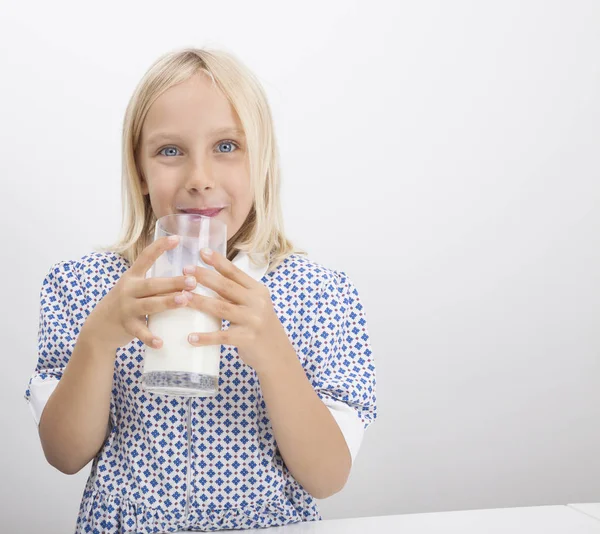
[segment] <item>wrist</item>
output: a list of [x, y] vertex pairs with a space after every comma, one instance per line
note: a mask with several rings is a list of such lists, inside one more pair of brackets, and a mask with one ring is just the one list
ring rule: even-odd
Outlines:
[[299, 369], [303, 370], [302, 366], [295, 351], [291, 345], [289, 345], [280, 350], [274, 350], [264, 358], [260, 365], [254, 367], [260, 382], [276, 379], [280, 380], [291, 373]]
[[107, 337], [103, 335], [100, 329], [96, 328], [94, 322], [88, 319], [81, 328], [77, 340], [77, 344], [85, 347], [87, 352], [95, 354], [105, 354], [109, 353], [114, 356], [118, 347], [116, 347], [108, 341]]

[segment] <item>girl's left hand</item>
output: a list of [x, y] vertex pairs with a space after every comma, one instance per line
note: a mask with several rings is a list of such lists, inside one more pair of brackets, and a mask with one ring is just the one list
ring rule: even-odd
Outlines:
[[215, 251], [209, 256], [202, 250], [202, 258], [205, 263], [214, 267], [215, 271], [195, 265], [189, 273], [186, 268], [183, 273], [193, 275], [199, 284], [215, 291], [220, 297], [209, 297], [190, 292], [187, 306], [231, 322], [228, 330], [208, 333], [191, 333], [198, 336], [198, 341], [187, 340], [194, 346], [213, 345], [229, 345], [236, 346], [243, 361], [258, 371], [267, 366], [271, 360], [283, 346], [288, 348], [291, 344], [279, 319], [274, 310], [268, 288], [259, 281], [255, 280], [237, 267], [224, 256]]

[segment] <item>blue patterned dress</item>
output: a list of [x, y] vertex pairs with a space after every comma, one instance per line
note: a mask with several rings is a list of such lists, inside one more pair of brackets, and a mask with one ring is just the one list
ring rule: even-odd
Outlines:
[[[75, 529], [75, 533], [149, 533], [257, 528], [321, 519], [316, 502], [289, 473], [278, 450], [255, 371], [240, 359], [235, 346], [221, 346], [219, 394], [211, 398], [192, 398], [149, 394], [140, 387], [145, 345], [137, 338], [116, 351], [110, 414], [112, 430], [94, 461], [84, 490]], [[363, 432], [376, 418], [375, 373], [364, 309], [354, 284], [344, 272], [327, 269], [304, 256], [292, 254], [271, 272], [254, 270], [253, 275], [270, 289], [273, 306], [314, 388], [339, 423], [354, 459]], [[40, 299], [38, 362], [24, 394], [38, 423], [45, 402], [61, 377], [86, 317], [130, 266], [119, 254], [92, 252], [77, 260], [62, 261], [52, 266], [42, 283]], [[247, 257], [240, 253], [233, 262], [251, 274]], [[222, 328], [227, 330], [229, 321], [223, 321]]]

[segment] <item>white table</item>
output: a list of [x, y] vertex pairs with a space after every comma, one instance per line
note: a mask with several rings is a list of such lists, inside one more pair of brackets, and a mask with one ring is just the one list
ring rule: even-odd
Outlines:
[[[571, 505], [547, 506], [475, 510], [396, 515], [297, 523], [282, 527], [243, 531], [247, 534], [443, 534], [600, 534], [600, 519], [594, 518]], [[596, 505], [598, 513], [600, 518], [600, 505]]]
[[600, 520], [600, 503], [581, 503], [577, 504], [569, 504], [568, 506], [571, 508], [581, 512], [599, 520]]

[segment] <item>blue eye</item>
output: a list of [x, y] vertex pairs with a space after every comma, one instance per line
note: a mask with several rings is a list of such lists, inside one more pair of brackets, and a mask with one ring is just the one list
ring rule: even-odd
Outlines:
[[232, 141], [227, 140], [219, 143], [217, 146], [221, 146], [225, 145], [230, 147], [230, 149], [223, 151], [219, 151], [222, 153], [230, 153], [234, 151], [233, 147], [235, 147], [236, 151], [239, 147], [236, 143]]
[[[163, 151], [168, 149], [173, 150], [179, 151], [178, 150], [176, 147], [172, 146], [169, 146], [164, 148], [159, 151], [159, 154], [167, 156], [165, 155], [167, 154], [163, 154]], [[175, 154], [170, 154], [173, 155], [177, 155]]]
[[[218, 150], [219, 153], [231, 153], [236, 150], [239, 149], [239, 145], [233, 141], [227, 140], [221, 142], [216, 146], [221, 147], [226, 147], [222, 150]], [[163, 148], [159, 151], [159, 155], [170, 157], [179, 155], [179, 149], [174, 146], [168, 146]], [[164, 152], [168, 150], [172, 151], [169, 154]]]

